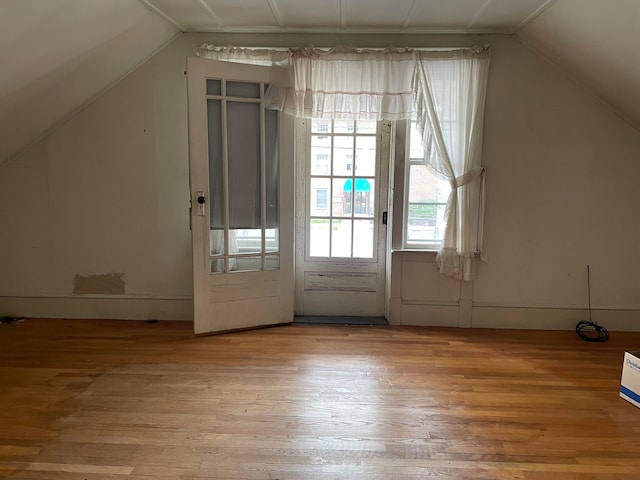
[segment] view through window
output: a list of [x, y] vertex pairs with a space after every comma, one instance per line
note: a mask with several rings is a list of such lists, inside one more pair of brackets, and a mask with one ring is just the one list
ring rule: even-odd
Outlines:
[[406, 164], [405, 191], [405, 198], [404, 247], [418, 249], [438, 249], [442, 243], [445, 225], [444, 214], [447, 200], [451, 190], [449, 182], [441, 179], [429, 170], [426, 163], [420, 135], [416, 127], [416, 121], [412, 120], [408, 134], [408, 156]]

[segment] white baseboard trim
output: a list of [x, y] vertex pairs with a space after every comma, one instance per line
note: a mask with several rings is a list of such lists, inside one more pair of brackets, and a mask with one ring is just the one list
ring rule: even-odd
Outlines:
[[193, 320], [193, 300], [189, 298], [177, 297], [160, 298], [116, 296], [113, 298], [96, 296], [88, 297], [81, 296], [75, 297], [20, 297], [2, 296], [0, 300], [0, 315], [31, 318], [103, 319], [134, 320]]
[[[580, 320], [589, 320], [588, 309], [572, 308], [510, 307], [496, 306], [476, 306], [472, 307], [472, 327], [479, 328], [528, 329], [563, 330], [574, 330], [576, 325]], [[612, 331], [640, 331], [640, 310], [630, 309], [611, 309], [601, 308], [592, 312], [592, 320]]]
[[[468, 305], [464, 303], [404, 302], [397, 298], [392, 298], [390, 303], [389, 318], [390, 325], [434, 326], [474, 328], [561, 330], [573, 330], [580, 320], [589, 320], [587, 308], [520, 307], [481, 305]], [[592, 312], [592, 320], [612, 331], [640, 331], [640, 309], [599, 308]]]

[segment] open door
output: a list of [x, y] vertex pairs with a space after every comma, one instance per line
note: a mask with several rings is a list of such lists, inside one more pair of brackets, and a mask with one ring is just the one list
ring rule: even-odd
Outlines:
[[250, 328], [291, 322], [293, 318], [293, 119], [262, 106], [271, 70], [267, 67], [189, 58], [187, 65], [188, 87], [191, 217], [193, 261], [194, 317], [194, 332], [200, 334]]

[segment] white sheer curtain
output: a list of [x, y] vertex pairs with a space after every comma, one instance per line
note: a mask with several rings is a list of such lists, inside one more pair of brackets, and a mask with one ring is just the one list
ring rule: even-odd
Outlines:
[[267, 101], [270, 107], [298, 117], [304, 118], [397, 120], [410, 118], [415, 109], [413, 84], [414, 70], [416, 64], [413, 54], [408, 49], [371, 50], [355, 49], [347, 47], [328, 50], [311, 48], [294, 51], [289, 58], [275, 63], [271, 85], [267, 95]]
[[443, 244], [437, 256], [437, 262], [442, 273], [470, 281], [475, 276], [475, 256], [485, 260], [482, 249], [485, 185], [485, 176], [481, 161], [485, 97], [490, 57], [490, 47], [479, 47], [441, 51], [422, 51], [406, 49], [370, 50], [341, 47], [333, 49], [257, 50], [204, 46], [197, 52], [201, 57], [273, 66], [271, 82], [265, 100], [267, 107], [303, 118], [402, 120], [416, 115], [428, 165], [440, 177], [448, 180], [452, 187], [445, 214], [447, 223]]
[[484, 118], [484, 108], [490, 53], [489, 48], [476, 48], [469, 50], [446, 52], [419, 52], [415, 79], [419, 129], [422, 133], [426, 160], [435, 173], [450, 182], [452, 188], [445, 211], [446, 227], [442, 246], [436, 257], [440, 272], [464, 280], [472, 280], [475, 275], [475, 255], [486, 261], [482, 250], [485, 201], [485, 176], [481, 161]]

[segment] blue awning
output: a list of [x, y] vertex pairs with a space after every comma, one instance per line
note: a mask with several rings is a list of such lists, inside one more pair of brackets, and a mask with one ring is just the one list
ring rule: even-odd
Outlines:
[[[361, 178], [357, 178], [355, 182], [355, 192], [370, 192], [371, 190], [370, 185], [367, 179]], [[343, 188], [346, 193], [352, 191], [352, 185], [353, 187], [352, 179], [347, 179], [344, 184]]]

